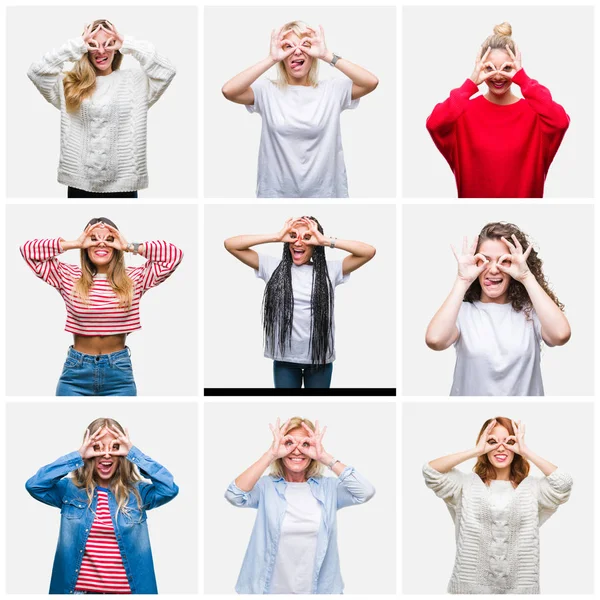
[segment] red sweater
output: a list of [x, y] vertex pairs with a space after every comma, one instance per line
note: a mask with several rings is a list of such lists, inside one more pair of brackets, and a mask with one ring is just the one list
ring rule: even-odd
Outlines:
[[452, 90], [448, 99], [435, 107], [425, 124], [435, 144], [448, 162], [456, 178], [458, 198], [512, 198], [543, 197], [544, 184], [547, 173], [567, 129], [570, 120], [563, 107], [553, 101], [549, 90], [530, 78], [522, 68], [514, 75], [513, 82], [520, 86], [524, 98], [513, 104], [504, 106], [494, 104], [481, 96], [469, 100], [478, 91], [478, 87], [468, 78], [460, 88]]

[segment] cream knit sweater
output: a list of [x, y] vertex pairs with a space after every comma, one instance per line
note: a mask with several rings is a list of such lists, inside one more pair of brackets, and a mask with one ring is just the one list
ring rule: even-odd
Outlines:
[[515, 490], [508, 510], [507, 533], [509, 539], [507, 562], [499, 575], [491, 550], [494, 546], [494, 531], [490, 498], [490, 490], [475, 473], [464, 473], [455, 469], [445, 474], [438, 472], [425, 463], [423, 470], [426, 485], [444, 500], [455, 524], [456, 542], [456, 555], [454, 568], [448, 587], [448, 592], [456, 594], [539, 594], [539, 528], [569, 497], [573, 481], [568, 474], [557, 470], [547, 477], [542, 478], [526, 477]]
[[72, 39], [60, 48], [46, 54], [29, 68], [28, 76], [46, 100], [61, 111], [61, 141], [58, 177], [60, 183], [91, 192], [126, 192], [148, 188], [146, 149], [147, 110], [160, 98], [176, 74], [176, 70], [168, 60], [158, 54], [150, 43], [125, 37], [120, 53], [130, 54], [141, 64], [142, 70], [117, 70], [108, 75], [97, 77], [95, 90], [91, 97], [84, 100], [76, 112], [67, 113], [63, 85], [63, 67], [66, 61], [77, 62], [87, 51], [83, 38]]

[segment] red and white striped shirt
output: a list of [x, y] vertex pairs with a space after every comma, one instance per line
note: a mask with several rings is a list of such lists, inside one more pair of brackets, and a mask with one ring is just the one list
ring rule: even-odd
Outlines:
[[89, 304], [82, 302], [80, 298], [73, 294], [73, 288], [81, 276], [81, 270], [78, 266], [61, 262], [57, 257], [61, 253], [60, 238], [27, 241], [21, 248], [21, 253], [29, 266], [37, 276], [58, 290], [66, 304], [67, 316], [65, 331], [75, 334], [86, 336], [103, 336], [130, 333], [141, 328], [139, 309], [140, 298], [147, 290], [160, 284], [170, 276], [180, 263], [183, 257], [182, 251], [173, 245], [163, 241], [144, 242], [146, 262], [142, 267], [126, 267], [127, 275], [132, 279], [134, 286], [132, 306], [129, 310], [119, 306], [119, 300], [109, 283], [105, 275], [96, 274], [89, 295]]
[[98, 489], [96, 512], [86, 544], [85, 550], [76, 585], [75, 591], [107, 592], [129, 594], [131, 591], [123, 563], [110, 513], [107, 492]]

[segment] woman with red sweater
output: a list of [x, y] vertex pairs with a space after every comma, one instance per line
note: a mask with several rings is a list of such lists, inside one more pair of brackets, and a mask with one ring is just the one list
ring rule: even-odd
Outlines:
[[[425, 124], [435, 144], [449, 164], [456, 178], [458, 197], [490, 198], [503, 197], [543, 197], [544, 184], [547, 173], [569, 125], [569, 118], [562, 106], [553, 101], [549, 90], [527, 75], [522, 66], [521, 53], [512, 39], [512, 28], [507, 22], [494, 27], [494, 34], [486, 39], [477, 55], [474, 72], [459, 88], [452, 90], [448, 99], [435, 107]], [[483, 82], [488, 86], [487, 93], [470, 100]], [[513, 82], [520, 87], [523, 98], [516, 97], [511, 88]]]
[[[34, 273], [60, 293], [66, 305], [67, 315], [65, 330], [73, 334], [74, 343], [69, 349], [56, 392], [56, 396], [136, 396], [137, 390], [133, 375], [129, 349], [125, 344], [128, 333], [141, 329], [139, 303], [143, 294], [167, 279], [181, 262], [184, 253], [173, 245], [163, 241], [153, 241], [141, 243], [128, 243], [111, 220], [103, 217], [91, 219], [83, 232], [75, 241], [67, 241], [62, 238], [34, 240], [26, 242], [21, 248], [21, 254]], [[58, 260], [58, 255], [70, 249], [80, 249], [81, 268]], [[125, 267], [124, 252], [131, 252], [147, 258], [145, 264], [138, 267]]]

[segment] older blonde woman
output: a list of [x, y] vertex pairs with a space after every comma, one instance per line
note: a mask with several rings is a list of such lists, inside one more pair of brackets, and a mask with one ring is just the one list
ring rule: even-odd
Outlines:
[[[316, 30], [299, 21], [293, 21], [272, 32], [269, 56], [235, 76], [221, 88], [225, 98], [233, 102], [246, 105], [249, 112], [256, 112], [263, 117], [258, 166], [257, 197], [348, 197], [348, 188], [341, 136], [340, 114], [343, 110], [356, 108], [360, 98], [372, 92], [378, 85], [378, 78], [365, 69], [329, 51], [326, 45], [323, 27]], [[346, 77], [318, 80], [318, 63], [320, 59], [342, 72]], [[258, 78], [274, 65], [278, 65], [278, 82]]]
[[[265, 454], [232, 482], [225, 493], [226, 498], [233, 506], [256, 508], [258, 513], [236, 587], [237, 593], [278, 594], [342, 593], [344, 587], [341, 575], [337, 542], [336, 510], [355, 504], [361, 504], [371, 499], [375, 492], [374, 487], [351, 466], [347, 466], [325, 451], [322, 442], [326, 429], [306, 419], [293, 417], [280, 426], [280, 420], [269, 426], [273, 435], [272, 444]], [[322, 477], [321, 472], [324, 466], [330, 469], [337, 477]], [[269, 466], [272, 470], [268, 476], [261, 476]]]

